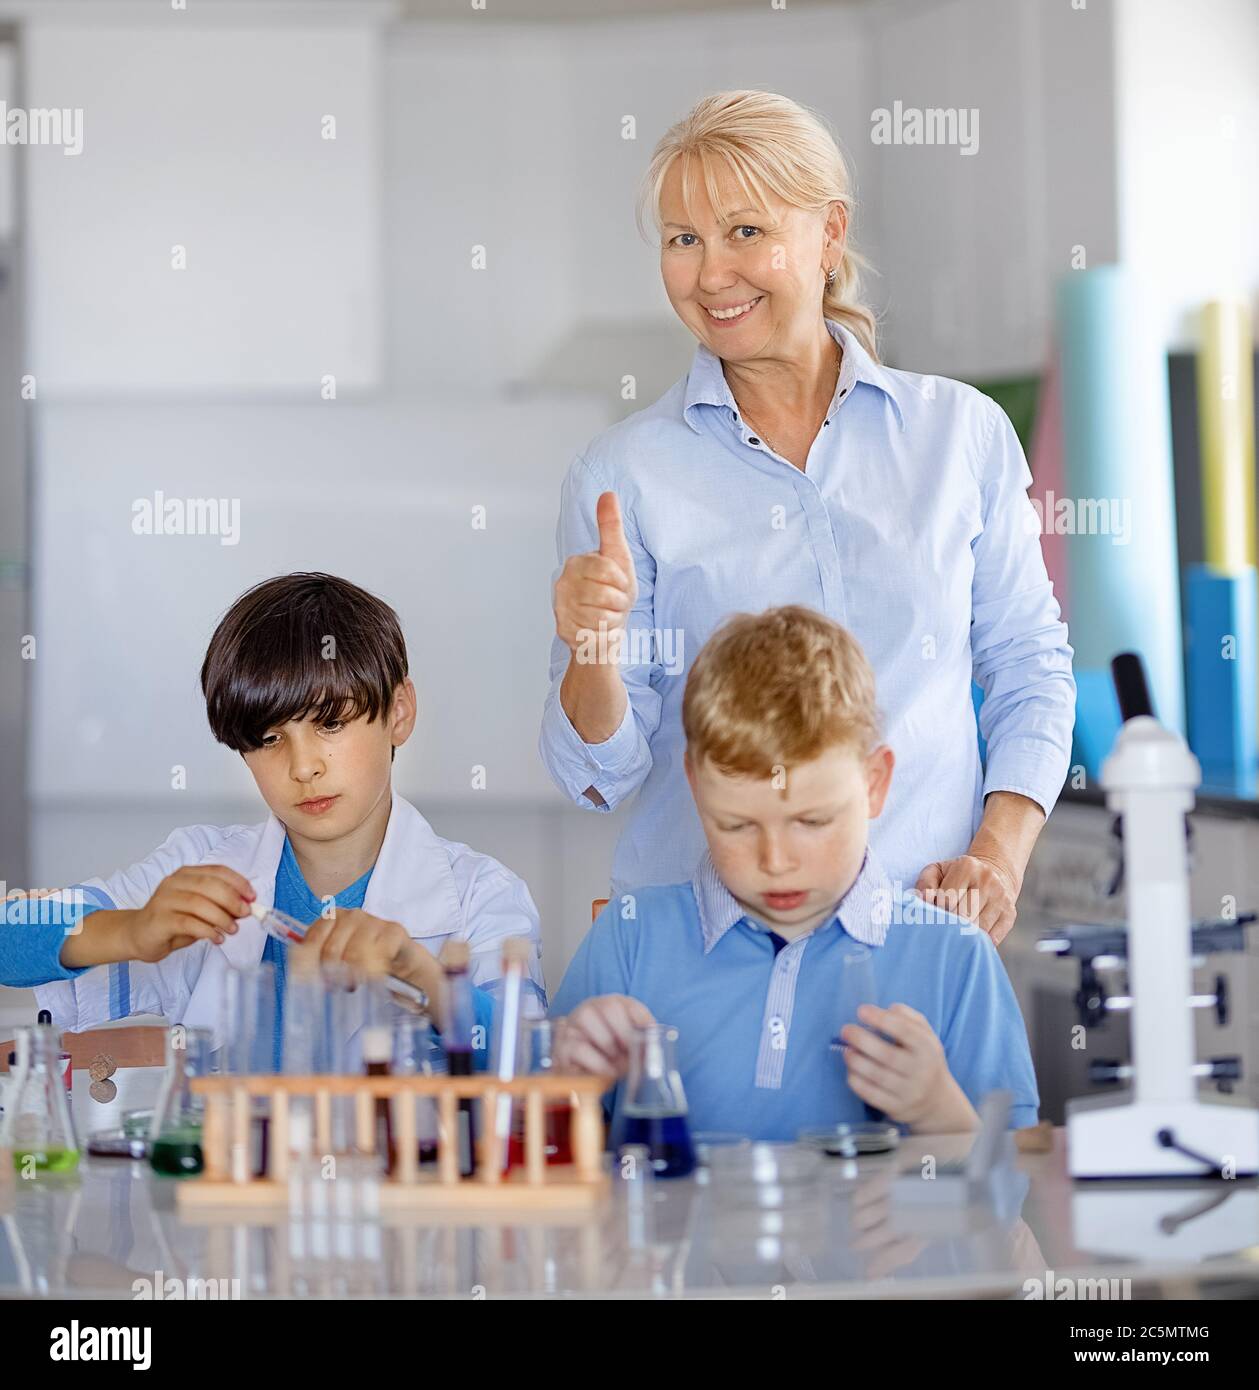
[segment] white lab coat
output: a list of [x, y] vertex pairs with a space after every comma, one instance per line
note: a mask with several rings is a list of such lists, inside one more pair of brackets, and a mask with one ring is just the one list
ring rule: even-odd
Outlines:
[[[534, 943], [529, 975], [544, 1002], [538, 914], [525, 883], [493, 858], [439, 837], [416, 808], [395, 792], [384, 840], [365, 895], [362, 911], [398, 923], [435, 955], [448, 938], [469, 941], [472, 983], [489, 988], [500, 978], [499, 946], [509, 936], [527, 936]], [[256, 919], [248, 918], [220, 946], [201, 940], [155, 964], [134, 962], [96, 967], [74, 978], [36, 987], [39, 1006], [50, 1010], [58, 1029], [79, 1031], [134, 1014], [158, 1014], [172, 1023], [211, 1029], [217, 1046], [222, 1040], [226, 971], [260, 962], [267, 935]], [[262, 906], [273, 906], [276, 875], [285, 842], [286, 827], [274, 815], [254, 826], [194, 826], [178, 829], [148, 858], [122, 871], [75, 885], [91, 904], [128, 909], [143, 906], [163, 879], [185, 864], [221, 864], [236, 870], [250, 881]]]

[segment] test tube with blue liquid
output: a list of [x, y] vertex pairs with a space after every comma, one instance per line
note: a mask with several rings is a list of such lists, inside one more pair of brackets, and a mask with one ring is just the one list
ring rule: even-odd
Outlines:
[[622, 1110], [620, 1145], [641, 1145], [646, 1147], [654, 1174], [662, 1178], [686, 1176], [694, 1170], [696, 1162], [687, 1116], [687, 1103], [676, 1061], [677, 1030], [669, 1025], [653, 1024], [638, 1028], [631, 1046], [625, 1103]]

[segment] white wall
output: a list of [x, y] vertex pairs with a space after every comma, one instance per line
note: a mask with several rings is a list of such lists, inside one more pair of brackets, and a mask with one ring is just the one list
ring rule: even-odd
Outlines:
[[1203, 302], [1219, 295], [1243, 294], [1255, 306], [1259, 277], [1259, 7], [1254, 0], [1212, 0], [1189, 9], [1177, 0], [1117, 0], [1116, 83], [1119, 166], [1120, 251], [1142, 271], [1159, 301], [1168, 346], [1190, 347], [1197, 341], [1195, 315]]
[[[971, 379], [1038, 373], [1044, 366], [1051, 327], [1053, 279], [1068, 270], [1072, 245], [1086, 244], [1091, 261], [1113, 260], [1116, 248], [1110, 18], [1108, 0], [1093, 0], [1083, 12], [1057, 0], [947, 0], [930, 4], [908, 1], [870, 9], [868, 106], [857, 156], [866, 184], [880, 307], [886, 312], [885, 354], [899, 367]], [[870, 112], [877, 107], [892, 111], [897, 100], [907, 109], [950, 108], [978, 112], [978, 152], [964, 155], [960, 146], [870, 143]]]
[[[140, 28], [35, 23], [24, 31], [26, 104], [79, 110], [83, 121], [83, 151], [31, 145], [26, 154], [29, 360], [43, 398], [173, 391], [250, 393], [289, 388], [317, 401], [321, 376], [333, 374], [340, 390], [375, 384], [379, 371], [378, 42], [371, 27], [224, 29], [167, 24]], [[336, 117], [336, 139], [323, 139], [324, 116]], [[186, 269], [172, 269], [173, 247], [185, 248]]]

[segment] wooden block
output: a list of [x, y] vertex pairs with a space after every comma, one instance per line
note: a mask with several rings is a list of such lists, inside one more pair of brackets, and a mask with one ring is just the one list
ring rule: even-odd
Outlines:
[[251, 1098], [245, 1088], [238, 1086], [232, 1090], [232, 1106], [231, 1173], [233, 1181], [240, 1184], [250, 1181], [252, 1174], [250, 1151]]
[[[78, 1033], [67, 1031], [61, 1034], [62, 1049], [70, 1054], [74, 1069], [88, 1069], [98, 1056], [109, 1059], [115, 1068], [162, 1067], [165, 1063], [165, 1042], [167, 1029], [160, 1026], [131, 1025], [126, 1027], [93, 1029]], [[15, 1050], [15, 1041], [0, 1041], [0, 1071], [8, 1072], [8, 1052]]]
[[530, 1183], [542, 1183], [545, 1179], [545, 1118], [544, 1097], [538, 1092], [534, 1091], [527, 1096], [525, 1102], [525, 1143], [526, 1173]]
[[222, 1180], [229, 1178], [228, 1129], [228, 1097], [221, 1093], [207, 1097], [202, 1132], [202, 1147], [205, 1178], [211, 1181]]
[[453, 1092], [446, 1092], [438, 1097], [438, 1153], [440, 1180], [446, 1186], [459, 1183], [459, 1138], [457, 1101]]
[[369, 1093], [360, 1091], [355, 1096], [356, 1136], [356, 1147], [363, 1153], [375, 1153], [374, 1099]]
[[418, 1172], [418, 1146], [416, 1116], [416, 1098], [412, 1096], [402, 1096], [393, 1100], [395, 1143], [397, 1157], [395, 1177], [400, 1184], [409, 1184], [415, 1182]]
[[268, 1166], [268, 1177], [275, 1182], [287, 1184], [290, 1158], [289, 1099], [287, 1093], [278, 1092], [270, 1098], [270, 1124]]
[[477, 1175], [482, 1183], [492, 1185], [499, 1183], [502, 1176], [502, 1147], [498, 1133], [497, 1092], [490, 1090], [482, 1094], [480, 1110], [480, 1141], [478, 1171]]

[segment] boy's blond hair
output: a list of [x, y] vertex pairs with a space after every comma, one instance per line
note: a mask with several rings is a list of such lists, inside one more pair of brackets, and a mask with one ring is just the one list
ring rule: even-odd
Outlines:
[[726, 621], [703, 646], [690, 669], [683, 700], [683, 723], [689, 754], [698, 765], [706, 758], [724, 772], [742, 775], [771, 775], [774, 767], [790, 767], [813, 759], [835, 746], [848, 746], [863, 757], [878, 744], [880, 733], [873, 672], [853, 635], [821, 613], [798, 604], [769, 609], [759, 615], [737, 614]]

